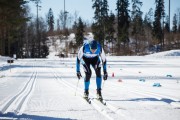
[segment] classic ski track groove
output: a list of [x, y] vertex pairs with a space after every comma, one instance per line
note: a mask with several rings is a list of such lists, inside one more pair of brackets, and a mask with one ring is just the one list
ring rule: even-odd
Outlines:
[[30, 78], [26, 84], [25, 85], [20, 92], [10, 99], [9, 101], [2, 105], [3, 106], [0, 112], [3, 114], [10, 112], [12, 112], [16, 114], [20, 114], [22, 113], [22, 109], [25, 102], [32, 91], [35, 84], [36, 79], [37, 75], [37, 72], [33, 72]]
[[[114, 108], [116, 109], [112, 109], [112, 106], [113, 105], [108, 104], [105, 100], [106, 104], [107, 105], [104, 105], [98, 101], [94, 99], [91, 99], [96, 97], [94, 96], [92, 97], [90, 97], [91, 101], [91, 104], [89, 104], [87, 101], [87, 104], [91, 105], [92, 105], [94, 109], [95, 109], [101, 114], [110, 120], [114, 120], [118, 118], [120, 118], [116, 116], [120, 116], [122, 119], [123, 120], [122, 116], [123, 118], [123, 115], [121, 115], [116, 112], [115, 111], [119, 108], [113, 107]], [[57, 81], [58, 82], [63, 84], [74, 91], [76, 88], [76, 86], [71, 84], [71, 83], [68, 82], [64, 80], [63, 79], [60, 74], [59, 76], [56, 71], [55, 73], [55, 69], [54, 71], [52, 67], [52, 73], [56, 79]], [[81, 94], [81, 92], [77, 90], [77, 94], [82, 97], [83, 97]]]

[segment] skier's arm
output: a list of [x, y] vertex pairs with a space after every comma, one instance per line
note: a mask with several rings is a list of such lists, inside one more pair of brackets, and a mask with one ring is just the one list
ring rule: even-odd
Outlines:
[[103, 48], [101, 50], [101, 54], [100, 55], [102, 60], [103, 68], [104, 76], [103, 74], [103, 79], [106, 80], [107, 80], [108, 74], [106, 68], [106, 59], [105, 54]]
[[80, 61], [83, 55], [83, 47], [81, 47], [78, 53], [76, 63], [76, 72], [80, 72]]
[[104, 73], [107, 72], [106, 67], [106, 58], [105, 53], [102, 47], [101, 52], [101, 54], [100, 54], [103, 66], [103, 71]]

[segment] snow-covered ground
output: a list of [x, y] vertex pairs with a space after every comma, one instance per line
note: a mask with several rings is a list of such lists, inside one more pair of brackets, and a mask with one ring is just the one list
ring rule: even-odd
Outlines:
[[[180, 120], [180, 54], [180, 50], [171, 51], [145, 56], [107, 56], [107, 67], [109, 76], [107, 81], [103, 82], [102, 94], [107, 104], [106, 107], [94, 99], [90, 105], [82, 98], [84, 85], [83, 82], [83, 77], [79, 82], [76, 76], [75, 63], [76, 58], [59, 58], [51, 55], [46, 59], [21, 59], [15, 60], [13, 64], [10, 65], [6, 63], [8, 58], [2, 57], [0, 55], [0, 119], [18, 119], [22, 120], [26, 119], [31, 120], [109, 120], [107, 119], [114, 120]], [[95, 73], [93, 71], [90, 87], [90, 97], [95, 99], [96, 95]], [[82, 75], [84, 76], [83, 69], [81, 68]]]

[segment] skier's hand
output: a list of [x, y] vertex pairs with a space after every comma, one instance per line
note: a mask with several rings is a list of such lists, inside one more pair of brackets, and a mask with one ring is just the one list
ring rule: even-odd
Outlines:
[[77, 72], [77, 76], [79, 80], [82, 76], [81, 73], [82, 72]]
[[108, 74], [105, 70], [104, 72], [103, 79], [106, 80], [107, 80]]

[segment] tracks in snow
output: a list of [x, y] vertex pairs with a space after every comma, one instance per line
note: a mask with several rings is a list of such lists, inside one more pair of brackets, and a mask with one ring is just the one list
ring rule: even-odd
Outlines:
[[169, 99], [175, 101], [180, 101], [180, 99], [176, 97], [169, 95], [164, 94], [153, 91], [151, 91], [147, 89], [139, 88], [139, 87], [134, 85], [133, 88], [135, 89], [131, 90], [127, 88], [130, 86], [126, 85], [120, 86], [114, 83], [110, 83], [114, 86], [119, 87], [126, 89], [130, 92], [144, 96], [149, 97], [153, 97], [159, 100], [164, 99]]
[[[179, 103], [180, 99], [177, 97], [170, 95], [166, 94], [158, 93], [158, 90], [157, 92], [148, 90], [146, 89], [140, 88], [137, 86], [133, 86], [134, 89], [132, 90], [127, 88], [131, 87], [127, 85], [120, 86], [114, 83], [111, 83], [111, 87], [112, 86], [120, 87], [127, 90], [127, 92], [131, 92], [131, 93], [146, 97], [147, 98], [154, 98], [158, 100], [159, 101], [166, 102], [164, 103], [168, 103], [172, 106], [171, 107], [180, 109], [178, 108], [180, 108], [180, 104]], [[113, 106], [111, 107], [115, 109], [117, 109], [113, 107]], [[111, 100], [112, 99], [108, 100], [111, 101]], [[118, 109], [117, 110], [118, 112]]]
[[37, 72], [33, 72], [29, 80], [28, 81], [19, 93], [12, 97], [11, 99], [1, 106], [0, 107], [0, 112], [3, 114], [10, 113], [14, 113], [19, 115], [20, 113], [21, 115], [24, 109], [28, 99], [34, 88], [37, 77]]
[[[97, 111], [108, 119], [110, 120], [114, 120], [122, 118], [120, 119], [123, 120], [124, 120], [123, 115], [121, 115], [116, 112], [118, 108], [115, 107], [106, 102], [106, 106], [101, 103], [98, 101], [94, 99], [91, 99], [91, 104], [93, 108], [97, 110]], [[62, 84], [69, 88], [70, 90], [71, 88], [73, 92], [74, 91], [76, 90], [76, 85], [74, 85], [62, 79], [61, 75], [58, 75], [56, 71], [52, 69], [52, 73], [56, 79], [58, 83]], [[77, 95], [81, 97], [83, 97], [82, 94], [81, 90], [82, 91], [79, 87], [76, 92], [76, 96]], [[96, 98], [96, 96], [94, 95], [90, 95], [90, 98]]]

